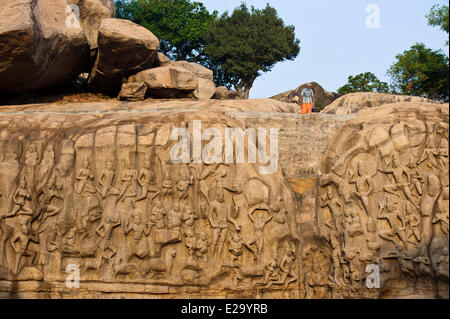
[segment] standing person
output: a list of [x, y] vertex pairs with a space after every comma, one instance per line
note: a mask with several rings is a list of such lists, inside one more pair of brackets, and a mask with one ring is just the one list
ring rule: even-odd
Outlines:
[[308, 114], [312, 113], [312, 110], [314, 106], [314, 93], [311, 87], [311, 83], [308, 83], [306, 88], [303, 89], [301, 93], [301, 114]]

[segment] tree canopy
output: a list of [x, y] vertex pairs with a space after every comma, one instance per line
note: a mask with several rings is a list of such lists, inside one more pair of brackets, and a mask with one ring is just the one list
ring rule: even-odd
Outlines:
[[117, 17], [130, 20], [148, 29], [156, 35], [160, 40], [160, 51], [168, 55], [171, 59], [178, 60], [187, 60], [199, 62], [205, 59], [203, 52], [204, 40], [203, 36], [208, 29], [210, 24], [216, 19], [217, 12], [210, 13], [202, 3], [188, 0], [116, 0], [117, 13]]
[[355, 76], [348, 76], [348, 83], [343, 86], [339, 88], [337, 92], [344, 95], [345, 94], [357, 92], [372, 92], [385, 93], [389, 93], [389, 87], [387, 83], [379, 80], [376, 75], [370, 72], [365, 72], [367, 73], [362, 73]]
[[296, 39], [294, 26], [286, 26], [274, 8], [268, 5], [263, 9], [248, 8], [244, 3], [235, 9], [231, 15], [226, 12], [212, 23], [205, 37], [206, 43], [204, 51], [209, 58], [212, 65], [221, 70], [221, 72], [216, 72], [216, 81], [220, 84], [234, 87], [242, 99], [247, 99], [251, 88], [256, 78], [272, 69], [276, 63], [287, 60], [292, 60], [296, 58], [300, 50], [299, 44], [300, 40]]
[[[438, 5], [434, 5], [426, 16], [428, 20], [428, 24], [435, 27], [439, 27], [444, 31], [449, 34], [449, 6], [443, 5], [442, 6]], [[449, 45], [449, 41], [447, 39], [447, 45]]]
[[389, 68], [388, 73], [392, 80], [394, 89], [401, 94], [425, 97], [432, 99], [445, 101], [449, 101], [449, 58], [440, 50], [434, 50], [427, 48], [423, 43], [417, 43], [408, 50], [401, 54], [397, 55], [395, 63]]

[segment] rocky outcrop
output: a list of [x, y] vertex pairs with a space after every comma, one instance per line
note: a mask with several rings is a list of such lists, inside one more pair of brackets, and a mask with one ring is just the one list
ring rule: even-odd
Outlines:
[[66, 19], [68, 15], [66, 10], [71, 1], [67, 0], [56, 1], [50, 0], [3, 0], [0, 9], [0, 94], [14, 94], [49, 89], [65, 85], [74, 79], [87, 68], [89, 60], [89, 47], [82, 28], [75, 21], [74, 24], [67, 24]]
[[144, 100], [148, 88], [144, 82], [136, 82], [134, 83], [124, 83], [118, 96], [119, 100], [132, 101], [137, 101]]
[[237, 92], [233, 90], [229, 90], [227, 87], [223, 86], [219, 87], [217, 87], [214, 94], [212, 98], [214, 99], [223, 100], [233, 100], [237, 98], [238, 97], [238, 93]]
[[98, 50], [97, 57], [87, 84], [94, 90], [106, 93], [115, 93], [119, 90], [122, 83], [122, 79], [152, 66], [159, 46], [159, 40], [149, 30], [130, 21], [119, 19], [104, 19], [101, 23], [98, 32]]
[[[80, 15], [81, 25], [84, 31], [86, 37], [89, 43], [91, 51], [98, 48], [97, 37], [98, 39], [98, 30], [102, 21], [109, 18], [114, 18], [116, 13], [116, 8], [113, 0], [78, 0], [78, 4], [80, 9]], [[77, 4], [76, 0], [74, 4]]]
[[141, 72], [129, 78], [129, 82], [143, 82], [148, 86], [148, 95], [155, 97], [187, 97], [198, 88], [198, 79], [195, 75], [184, 68], [169, 65], [150, 69]]
[[419, 97], [395, 95], [390, 94], [366, 92], [359, 92], [357, 93], [350, 93], [339, 98], [325, 108], [321, 113], [328, 114], [333, 114], [342, 115], [356, 113], [361, 110], [367, 108], [375, 107], [387, 104], [406, 102], [413, 102], [420, 103], [424, 102], [429, 103], [438, 103], [438, 102], [424, 98]]
[[[320, 112], [321, 111], [335, 100], [341, 96], [338, 93], [326, 91], [322, 86], [315, 82], [310, 82], [314, 92], [315, 104], [315, 112]], [[304, 88], [306, 88], [308, 83], [306, 83], [293, 90], [290, 90], [272, 97], [272, 98], [283, 102], [292, 103], [298, 103], [298, 98], [295, 96], [299, 96]]]
[[184, 61], [177, 61], [172, 63], [173, 66], [184, 68], [190, 72], [196, 75], [198, 79], [198, 85], [197, 89], [193, 92], [193, 96], [198, 99], [210, 99], [214, 95], [216, 88], [215, 84], [213, 80], [213, 71], [197, 63], [190, 62]]

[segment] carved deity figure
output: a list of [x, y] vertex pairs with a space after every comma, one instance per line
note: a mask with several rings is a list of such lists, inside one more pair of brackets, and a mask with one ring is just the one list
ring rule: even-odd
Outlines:
[[448, 186], [443, 189], [443, 190], [437, 202], [436, 212], [432, 222], [434, 224], [440, 224], [440, 227], [443, 234], [448, 236], [449, 234], [449, 188]]
[[360, 198], [364, 208], [367, 215], [370, 216], [369, 205], [369, 196], [373, 190], [373, 185], [371, 176], [366, 173], [363, 161], [359, 161], [357, 165], [357, 175], [358, 176], [354, 177], [352, 172], [350, 175], [350, 179], [349, 184], [356, 184], [356, 190], [355, 194]]
[[25, 160], [24, 175], [25, 177], [28, 190], [31, 192], [34, 185], [35, 172], [35, 168], [38, 162], [38, 153], [35, 144], [31, 144], [27, 151], [25, 155]]
[[20, 179], [19, 185], [13, 197], [14, 206], [11, 212], [6, 215], [0, 216], [0, 221], [6, 218], [13, 217], [17, 215], [28, 215], [30, 216], [34, 214], [30, 206], [31, 198], [32, 200], [31, 194], [28, 189], [26, 180], [23, 174]]
[[254, 235], [252, 239], [247, 242], [248, 247], [252, 247], [250, 246], [255, 243], [256, 249], [252, 249], [257, 265], [259, 265], [263, 248], [264, 241], [264, 237], [263, 233], [265, 227], [270, 220], [274, 217], [271, 215], [266, 218], [261, 212], [256, 218], [252, 215], [256, 212], [254, 211], [248, 213], [249, 218], [250, 218], [254, 225]]
[[125, 168], [123, 172], [121, 177], [121, 181], [122, 183], [120, 188], [119, 195], [116, 200], [116, 207], [119, 202], [119, 201], [124, 202], [127, 198], [131, 198], [136, 196], [137, 195], [135, 189], [136, 182], [138, 177], [138, 172], [134, 169], [133, 168], [132, 162], [129, 160], [125, 162]]
[[404, 167], [400, 162], [399, 156], [394, 155], [392, 161], [392, 168], [382, 169], [381, 171], [387, 174], [392, 174], [395, 182], [394, 184], [388, 184], [383, 187], [385, 191], [396, 196], [398, 196], [397, 190], [402, 190], [407, 200], [409, 200], [418, 210], [419, 207], [414, 201], [412, 197], [410, 188], [411, 182], [411, 177], [408, 168]]
[[184, 165], [180, 167], [179, 172], [179, 177], [176, 189], [177, 187], [178, 197], [179, 200], [186, 199], [188, 196], [188, 189], [189, 185], [192, 185], [194, 181], [194, 177], [191, 174], [188, 166]]
[[75, 184], [75, 190], [77, 194], [81, 194], [85, 192], [91, 193], [95, 193], [96, 191], [94, 187], [92, 181], [93, 183], [94, 177], [92, 173], [91, 173], [89, 161], [87, 159], [83, 161], [82, 166], [78, 173], [76, 177], [77, 181]]
[[31, 257], [31, 263], [33, 264], [37, 255], [36, 251], [29, 249], [29, 242], [40, 243], [37, 234], [31, 234], [30, 220], [30, 216], [19, 216], [18, 220], [19, 226], [15, 230], [13, 235], [11, 239], [11, 245], [15, 253], [14, 266], [13, 270], [14, 274], [18, 274], [19, 272], [20, 263], [23, 257]]
[[406, 235], [406, 237], [410, 243], [416, 244], [415, 243], [417, 242], [408, 239], [413, 235], [418, 243], [422, 240], [421, 227], [421, 219], [419, 214], [415, 212], [411, 206], [410, 207], [410, 202], [407, 202], [406, 207], [406, 213], [405, 220], [407, 225], [409, 225], [409, 229]]
[[154, 206], [151, 213], [150, 221], [152, 225], [156, 226], [157, 229], [165, 229], [167, 226], [166, 217], [166, 213], [163, 208], [161, 203], [159, 200], [155, 201]]
[[147, 243], [142, 236], [148, 236], [150, 232], [150, 227], [148, 224], [144, 224], [142, 220], [141, 214], [139, 210], [135, 209], [132, 213], [131, 220], [127, 220], [124, 226], [124, 231], [127, 236], [130, 232], [132, 233], [131, 240], [128, 253], [128, 262], [134, 256], [141, 258], [145, 257], [148, 253]]
[[[107, 215], [106, 215], [104, 219], [97, 228], [96, 232], [100, 237], [104, 238], [103, 251], [103, 256], [106, 260], [112, 257], [116, 254], [116, 249], [112, 246], [110, 242], [113, 230], [121, 224], [119, 214], [117, 211], [114, 211]], [[111, 252], [110, 256], [106, 255], [108, 250]]]
[[396, 238], [400, 239], [400, 240], [405, 248], [407, 239], [405, 228], [406, 230], [406, 221], [399, 207], [399, 203], [394, 202], [394, 199], [391, 198], [387, 200], [385, 208], [382, 204], [379, 206], [378, 219], [384, 219], [388, 221], [390, 228], [389, 230], [381, 231], [379, 234], [380, 237], [395, 244], [398, 248], [399, 244]]
[[113, 186], [113, 182], [115, 175], [114, 166], [112, 161], [108, 160], [105, 165], [105, 167], [101, 172], [98, 183], [99, 183], [100, 187], [98, 189], [99, 194], [101, 195], [102, 199], [104, 199], [109, 195], [117, 195], [120, 193]]
[[213, 236], [211, 248], [211, 253], [210, 257], [214, 258], [215, 253], [217, 252], [217, 257], [220, 258], [225, 240], [227, 235], [228, 229], [228, 205], [224, 201], [224, 193], [223, 188], [218, 188], [216, 199], [211, 205], [210, 213], [208, 219], [212, 228]]
[[144, 162], [144, 167], [139, 173], [137, 181], [141, 187], [139, 196], [135, 199], [135, 203], [146, 199], [149, 192], [153, 193], [150, 200], [152, 200], [160, 194], [159, 188], [155, 186], [155, 175], [151, 169], [151, 162], [149, 158], [146, 158]]

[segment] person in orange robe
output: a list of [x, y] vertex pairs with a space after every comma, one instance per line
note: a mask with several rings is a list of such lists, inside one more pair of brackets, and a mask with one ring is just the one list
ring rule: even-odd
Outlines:
[[307, 88], [302, 89], [300, 100], [301, 106], [301, 110], [300, 114], [308, 114], [312, 113], [312, 110], [314, 106], [314, 93], [311, 87], [311, 83], [307, 83]]

